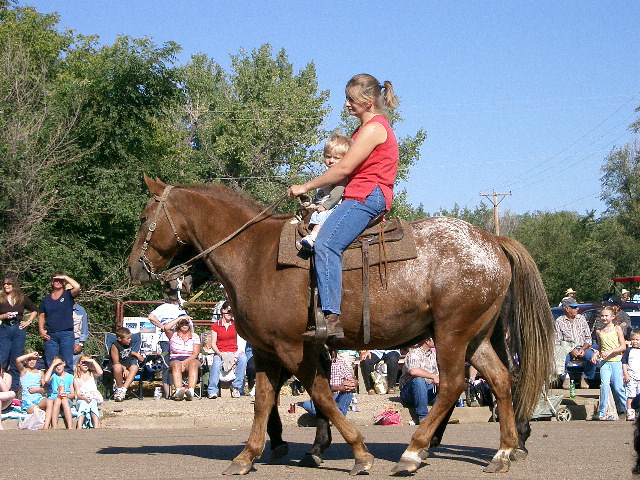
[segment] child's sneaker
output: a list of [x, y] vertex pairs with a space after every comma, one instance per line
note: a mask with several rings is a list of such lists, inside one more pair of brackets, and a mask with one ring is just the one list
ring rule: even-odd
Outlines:
[[231, 391], [231, 396], [234, 398], [240, 398], [240, 393], [239, 389], [235, 388], [232, 388]]
[[190, 401], [194, 398], [195, 394], [193, 389], [190, 388], [186, 390], [185, 395], [185, 400]]
[[628, 421], [632, 421], [636, 419], [636, 411], [633, 409], [629, 409], [627, 412], [626, 418]]
[[301, 239], [300, 243], [303, 249], [311, 251], [312, 250], [313, 250], [314, 243], [314, 239], [311, 235], [307, 235]]
[[183, 400], [185, 396], [185, 392], [183, 388], [179, 388], [174, 394], [173, 399], [177, 401], [181, 401]]
[[128, 390], [123, 387], [119, 388], [117, 388], [115, 393], [114, 396], [114, 400], [117, 402], [122, 402], [125, 398], [127, 391]]

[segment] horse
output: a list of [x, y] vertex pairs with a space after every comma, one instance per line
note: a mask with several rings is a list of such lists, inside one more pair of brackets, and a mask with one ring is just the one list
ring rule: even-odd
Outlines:
[[[331, 347], [344, 349], [385, 348], [415, 344], [431, 333], [435, 341], [440, 379], [438, 397], [424, 420], [420, 424], [391, 473], [398, 474], [414, 473], [427, 458], [429, 447], [437, 444], [456, 402], [465, 387], [465, 360], [470, 362], [488, 382], [496, 398], [500, 432], [499, 449], [483, 470], [487, 472], [507, 472], [513, 460], [525, 459], [530, 417], [552, 373], [554, 324], [538, 268], [524, 247], [512, 238], [493, 235], [455, 218], [434, 217], [412, 222], [410, 230], [417, 244], [416, 259], [387, 264], [386, 284], [376, 280], [370, 282], [370, 341], [365, 345], [363, 336], [361, 270], [344, 271], [341, 321], [346, 335]], [[246, 195], [222, 186], [200, 185], [174, 186], [143, 177], [152, 195], [142, 213], [140, 229], [131, 250], [126, 273], [133, 283], [145, 283], [159, 277], [159, 271], [186, 248], [193, 248], [224, 287], [234, 310], [237, 331], [254, 347], [257, 373], [253, 424], [246, 445], [222, 474], [247, 474], [264, 451], [268, 432], [274, 457], [285, 455], [288, 447], [281, 437], [282, 426], [276, 406], [276, 395], [286, 376], [294, 374], [308, 391], [320, 414], [334, 425], [352, 449], [355, 462], [350, 475], [368, 472], [375, 458], [368, 452], [361, 433], [339, 412], [328, 383], [326, 365], [313, 342], [304, 342], [302, 335], [307, 329], [309, 306], [309, 273], [306, 269], [278, 265], [279, 236], [284, 225], [292, 216], [267, 212]], [[312, 449], [316, 466], [332, 438], [319, 427]]]

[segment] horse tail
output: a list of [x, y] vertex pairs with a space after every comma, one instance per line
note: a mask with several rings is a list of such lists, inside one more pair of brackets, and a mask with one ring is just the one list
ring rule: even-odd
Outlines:
[[505, 237], [497, 237], [498, 242], [509, 259], [512, 270], [512, 279], [507, 299], [510, 308], [502, 308], [505, 314], [500, 316], [505, 329], [509, 334], [509, 349], [512, 355], [517, 353], [516, 366], [513, 372], [515, 377], [513, 401], [516, 418], [520, 420], [529, 421], [543, 391], [547, 388], [548, 382], [553, 370], [554, 346], [554, 336], [555, 326], [541, 276], [535, 262], [523, 245], [513, 238]]

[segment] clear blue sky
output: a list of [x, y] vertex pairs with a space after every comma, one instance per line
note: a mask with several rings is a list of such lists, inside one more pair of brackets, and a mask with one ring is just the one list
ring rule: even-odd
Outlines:
[[320, 89], [330, 89], [332, 112], [325, 125], [330, 129], [337, 125], [344, 98], [344, 84], [355, 73], [369, 72], [381, 80], [391, 80], [402, 100], [401, 110], [405, 120], [396, 130], [400, 137], [424, 127], [428, 136], [407, 186], [411, 203], [423, 203], [428, 213], [457, 204], [473, 208], [482, 200], [478, 193], [513, 192], [500, 206], [515, 213], [539, 210], [603, 211], [604, 206], [600, 199], [600, 166], [609, 151], [632, 140], [628, 125], [640, 116], [633, 111], [640, 105], [640, 46], [637, 22], [640, 17], [640, 1], [429, 1], [399, 2], [374, 0], [367, 2], [250, 1], [152, 0], [39, 0], [34, 3], [41, 12], [59, 11], [62, 26], [84, 34], [98, 34], [103, 43], [112, 43], [117, 34], [152, 37], [158, 44], [172, 39], [184, 48], [179, 62], [186, 63], [192, 54], [205, 53], [227, 68], [230, 55], [269, 43], [277, 50], [284, 47], [297, 70], [312, 61], [316, 66]]

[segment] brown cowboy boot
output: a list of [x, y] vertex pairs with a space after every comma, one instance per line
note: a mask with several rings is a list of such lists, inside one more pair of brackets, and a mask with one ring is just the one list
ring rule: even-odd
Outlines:
[[[340, 340], [344, 338], [344, 332], [339, 320], [339, 314], [326, 314], [322, 317], [318, 318], [316, 328], [313, 328], [304, 332], [302, 336], [305, 341], [313, 341], [323, 343], [326, 341], [336, 340]], [[323, 314], [318, 311], [319, 316]]]
[[339, 340], [344, 338], [344, 332], [341, 324], [339, 319], [339, 315], [331, 313], [325, 316], [325, 318], [327, 325], [327, 335], [328, 339], [334, 339]]

